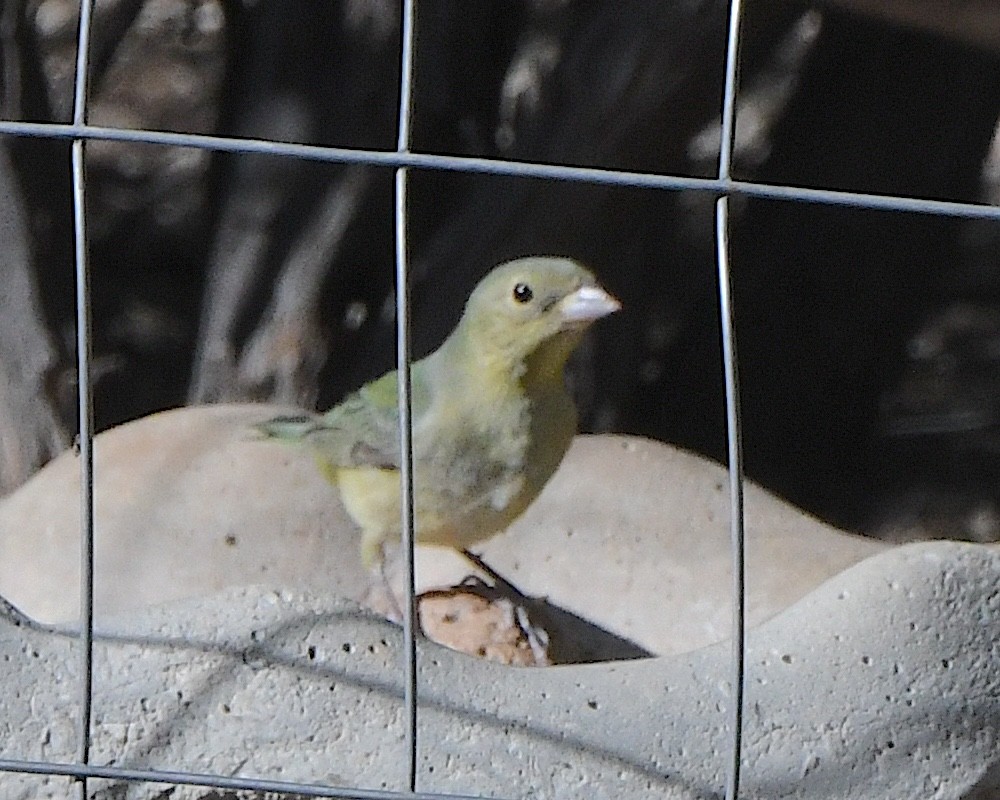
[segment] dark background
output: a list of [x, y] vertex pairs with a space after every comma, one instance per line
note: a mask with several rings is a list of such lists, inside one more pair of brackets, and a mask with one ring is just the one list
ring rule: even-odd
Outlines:
[[[747, 467], [754, 480], [839, 525], [891, 538], [931, 535], [1000, 539], [1000, 331], [999, 223], [736, 198], [732, 250]], [[95, 318], [96, 416], [100, 428], [184, 403], [273, 399], [321, 409], [394, 364], [392, 170], [94, 141], [88, 145], [88, 197]], [[626, 309], [600, 324], [572, 366], [584, 429], [642, 434], [725, 458], [712, 196], [415, 170], [411, 176], [414, 345], [420, 355], [436, 346], [454, 323], [471, 288], [495, 262], [530, 253], [562, 253], [587, 261]], [[499, 3], [418, 2], [414, 148], [423, 151], [704, 176], [716, 171], [728, 4], [527, 0]], [[929, 11], [913, 26], [914, 3], [886, 2], [881, 18], [858, 15], [849, 2], [825, 4], [748, 1], [742, 32], [736, 177], [758, 181], [987, 203], [996, 195], [1000, 158], [989, 156], [1000, 108], [1000, 16], [983, 16], [970, 31]], [[399, 7], [390, 0], [354, 0], [336, 3], [108, 0], [95, 16], [91, 123], [257, 137], [348, 147], [395, 149], [399, 59]], [[73, 277], [67, 142], [1, 139], [0, 482], [9, 491], [67, 445], [75, 428]], [[20, 2], [0, 5], [4, 118], [68, 120], [76, 30], [75, 1]]]

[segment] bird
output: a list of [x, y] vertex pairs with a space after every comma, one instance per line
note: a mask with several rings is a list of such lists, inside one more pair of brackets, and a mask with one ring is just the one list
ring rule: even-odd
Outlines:
[[[416, 542], [450, 547], [467, 554], [470, 547], [505, 529], [528, 508], [555, 472], [577, 431], [577, 412], [564, 378], [564, 366], [591, 323], [620, 309], [620, 302], [599, 285], [593, 273], [573, 258], [530, 255], [494, 267], [473, 290], [456, 327], [436, 351], [411, 365], [411, 399], [414, 529]], [[346, 511], [361, 530], [360, 556], [366, 569], [384, 568], [386, 548], [401, 537], [400, 444], [397, 371], [392, 371], [358, 389], [323, 414], [276, 417], [255, 427], [265, 438], [304, 444], [311, 450], [325, 477], [339, 488]]]

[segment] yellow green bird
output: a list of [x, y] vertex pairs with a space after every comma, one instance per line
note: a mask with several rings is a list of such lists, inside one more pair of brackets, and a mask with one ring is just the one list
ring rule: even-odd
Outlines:
[[[619, 302], [599, 286], [593, 274], [574, 260], [560, 257], [526, 257], [497, 266], [476, 286], [454, 331], [436, 351], [411, 366], [415, 537], [419, 542], [464, 549], [502, 530], [526, 510], [558, 467], [576, 432], [576, 409], [564, 382], [564, 365], [590, 323], [621, 308]], [[279, 417], [258, 426], [268, 437], [305, 443], [311, 448], [326, 476], [339, 487], [347, 511], [362, 530], [361, 558], [368, 569], [381, 564], [386, 543], [400, 539], [400, 457], [397, 373], [393, 371], [362, 387], [326, 413], [315, 417]]]

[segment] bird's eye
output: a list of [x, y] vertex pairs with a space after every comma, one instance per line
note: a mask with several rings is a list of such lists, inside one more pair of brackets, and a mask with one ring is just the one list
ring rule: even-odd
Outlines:
[[524, 283], [517, 283], [513, 290], [513, 297], [517, 302], [522, 304], [530, 302], [533, 298], [533, 293], [531, 287]]

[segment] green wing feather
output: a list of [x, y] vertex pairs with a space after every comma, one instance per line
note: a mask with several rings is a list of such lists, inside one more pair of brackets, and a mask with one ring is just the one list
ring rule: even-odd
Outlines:
[[[335, 468], [369, 466], [387, 469], [399, 469], [399, 421], [397, 399], [398, 386], [396, 372], [392, 371], [352, 393], [339, 404], [321, 416], [292, 416], [278, 417], [257, 426], [258, 430], [270, 438], [307, 443], [326, 465]], [[429, 391], [418, 364], [411, 369], [413, 412], [415, 418], [424, 411], [429, 403]]]

